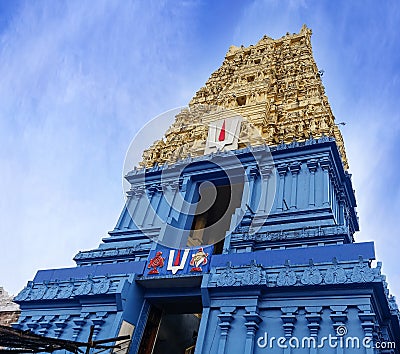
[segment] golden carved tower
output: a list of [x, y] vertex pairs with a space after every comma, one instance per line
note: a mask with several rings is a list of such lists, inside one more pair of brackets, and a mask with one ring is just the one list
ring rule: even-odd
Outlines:
[[189, 103], [190, 110], [184, 110], [176, 116], [176, 120], [166, 133], [163, 139], [155, 142], [143, 155], [142, 167], [151, 167], [156, 163], [175, 162], [190, 155], [192, 157], [204, 154], [209, 122], [213, 119], [204, 117], [204, 112], [210, 107], [222, 107], [234, 111], [243, 117], [239, 138], [239, 148], [249, 145], [258, 145], [262, 144], [275, 145], [325, 136], [334, 136], [346, 170], [348, 165], [342, 136], [338, 127], [335, 123], [333, 114], [327, 99], [321, 77], [312, 54], [311, 39], [312, 32], [304, 25], [298, 34], [288, 34], [277, 40], [265, 36], [255, 45], [240, 47], [231, 46], [220, 68], [216, 70]]

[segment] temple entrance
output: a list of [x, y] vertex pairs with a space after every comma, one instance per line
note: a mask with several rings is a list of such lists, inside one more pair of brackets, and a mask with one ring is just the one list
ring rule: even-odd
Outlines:
[[176, 354], [180, 353], [185, 354], [190, 354], [194, 353], [201, 316], [200, 314], [172, 314], [164, 313], [161, 318], [160, 325], [154, 348], [153, 354]]
[[[191, 247], [203, 245], [214, 244], [214, 254], [222, 253], [225, 234], [229, 229], [232, 216], [237, 208], [241, 206], [241, 200], [243, 192], [243, 183], [232, 184], [212, 185], [210, 184], [201, 187], [201, 198], [198, 204], [195, 217], [194, 216], [191, 231], [188, 239], [187, 246]], [[208, 209], [204, 206], [210, 206], [210, 201], [214, 201]], [[199, 210], [204, 211], [199, 213]]]
[[193, 354], [195, 347], [201, 318], [201, 314], [195, 313], [172, 313], [167, 309], [160, 309], [152, 304], [138, 354]]

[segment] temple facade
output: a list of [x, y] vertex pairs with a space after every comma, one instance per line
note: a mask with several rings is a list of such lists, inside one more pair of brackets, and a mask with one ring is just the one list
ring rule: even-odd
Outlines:
[[141, 165], [133, 168], [125, 177], [130, 184], [126, 202], [115, 227], [96, 249], [80, 252], [75, 256], [76, 268], [40, 270], [15, 299], [22, 312], [14, 326], [48, 336], [79, 341], [87, 340], [90, 328], [94, 325], [94, 339], [103, 339], [129, 334], [131, 339], [122, 343], [118, 353], [144, 354], [277, 353], [398, 353], [400, 346], [399, 311], [394, 298], [390, 295], [380, 262], [375, 262], [374, 242], [355, 243], [354, 235], [359, 229], [355, 198], [342, 137], [327, 99], [318, 69], [312, 55], [311, 30], [304, 26], [299, 33], [286, 35], [275, 40], [265, 36], [254, 46], [230, 48], [221, 66], [195, 95], [187, 108], [182, 110], [164, 136], [144, 151]]

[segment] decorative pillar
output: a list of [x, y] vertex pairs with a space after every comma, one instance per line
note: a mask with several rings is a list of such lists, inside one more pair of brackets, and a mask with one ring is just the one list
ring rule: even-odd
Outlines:
[[61, 337], [65, 328], [67, 325], [68, 320], [70, 316], [68, 315], [60, 315], [59, 317], [54, 323], [56, 327], [54, 330], [56, 337], [57, 338]]
[[245, 308], [247, 312], [244, 316], [245, 320], [246, 320], [245, 325], [247, 330], [246, 333], [246, 337], [244, 354], [252, 354], [254, 349], [255, 336], [256, 332], [259, 327], [259, 324], [262, 320], [261, 316], [256, 312], [258, 307], [254, 306], [252, 307], [247, 307]]
[[50, 323], [54, 320], [55, 316], [44, 316], [39, 322], [40, 329], [38, 331], [39, 334], [45, 336], [50, 328], [52, 327], [52, 323]]
[[247, 198], [243, 198], [247, 205], [246, 208], [246, 214], [249, 210], [252, 215], [254, 211], [255, 212], [254, 202], [255, 196], [255, 184], [257, 177], [259, 173], [258, 169], [253, 166], [249, 166], [246, 170], [246, 174], [248, 187], [248, 194]]
[[234, 307], [221, 307], [221, 312], [218, 316], [220, 320], [219, 324], [218, 324], [221, 330], [221, 333], [218, 346], [218, 350], [217, 353], [220, 354], [225, 354], [225, 349], [228, 336], [228, 333], [231, 326], [231, 323], [234, 318], [233, 314], [236, 308]]
[[247, 210], [247, 206], [249, 199], [250, 201], [251, 194], [250, 183], [247, 171], [246, 169], [245, 176], [243, 190], [241, 204], [241, 208], [245, 213]]
[[323, 307], [317, 306], [308, 306], [310, 307], [305, 307], [306, 314], [306, 318], [308, 322], [307, 328], [308, 327], [309, 328], [310, 336], [310, 337], [314, 339], [315, 341], [310, 348], [310, 354], [316, 354], [317, 352], [318, 338], [318, 334], [320, 327], [322, 308]]
[[326, 157], [325, 157], [320, 160], [320, 165], [323, 171], [323, 206], [329, 206], [330, 202], [330, 182], [329, 173], [331, 166], [331, 161]]
[[141, 193], [141, 195], [138, 200], [138, 204], [142, 204], [141, 205], [137, 210], [134, 221], [138, 227], [143, 227], [145, 223], [145, 221], [150, 209], [152, 208], [151, 203], [152, 198], [154, 194], [151, 190], [150, 192], [145, 186], [139, 193]]
[[279, 211], [283, 211], [284, 188], [285, 182], [285, 177], [287, 172], [288, 166], [287, 164], [281, 164], [277, 166], [277, 168], [279, 175], [278, 195], [277, 196], [277, 210]]
[[344, 211], [345, 195], [343, 191], [340, 191], [337, 196], [338, 209], [337, 214], [337, 224], [339, 225], [343, 225], [344, 223]]
[[95, 315], [96, 317], [92, 319], [91, 320], [94, 326], [93, 337], [94, 340], [100, 331], [103, 323], [104, 325], [105, 320], [104, 320], [107, 316], [107, 312], [97, 312]]
[[[183, 240], [183, 230], [175, 229], [175, 226], [178, 221], [179, 217], [179, 210], [182, 210], [183, 198], [180, 194], [180, 184], [178, 179], [172, 179], [174, 180], [163, 181], [163, 188], [166, 206], [168, 210], [165, 221], [163, 217], [162, 227], [159, 235], [154, 239], [158, 241], [157, 242], [161, 241], [165, 238], [170, 238], [168, 244], [173, 247], [178, 248], [180, 247]], [[172, 240], [171, 235], [174, 235], [174, 244], [171, 244]], [[156, 243], [154, 243], [155, 248]]]
[[[136, 215], [139, 209], [139, 205], [142, 197], [145, 192], [145, 187], [142, 185], [135, 185], [137, 186], [132, 186], [130, 190], [128, 191], [128, 195], [131, 196], [132, 200], [130, 200], [128, 205], [127, 206], [128, 211], [130, 216], [132, 220], [136, 223], [137, 216]], [[131, 227], [130, 222], [128, 226], [127, 224], [127, 228]], [[133, 204], [133, 209], [132, 207]]]
[[291, 196], [290, 209], [297, 209], [297, 190], [298, 178], [298, 174], [301, 168], [301, 164], [298, 162], [293, 162], [289, 167], [290, 170], [292, 175], [292, 185]]
[[42, 316], [32, 316], [29, 322], [26, 323], [27, 327], [34, 332], [36, 332], [36, 330], [39, 326], [39, 320], [40, 320]]
[[[205, 338], [207, 331], [207, 327], [210, 315], [210, 308], [208, 307], [203, 307], [203, 309], [198, 332], [198, 338], [196, 344], [195, 350], [195, 354], [199, 354], [203, 353], [204, 338]], [[202, 293], [206, 295], [207, 291], [202, 289]], [[204, 301], [203, 299], [203, 303], [204, 305]]]
[[82, 313], [80, 317], [74, 320], [73, 321], [74, 325], [73, 330], [73, 339], [76, 340], [77, 340], [79, 335], [82, 330], [83, 326], [86, 324], [89, 314], [87, 313]]
[[184, 215], [188, 215], [196, 211], [192, 209], [197, 207], [195, 205], [185, 200], [187, 193], [191, 191], [187, 189], [189, 185], [190, 187], [191, 177], [192, 176], [186, 175], [179, 177], [175, 197], [178, 197], [176, 201], [175, 200], [176, 206], [174, 212], [176, 216], [175, 220], [178, 221], [182, 213]]
[[307, 166], [309, 170], [310, 174], [309, 181], [309, 206], [315, 206], [315, 173], [318, 167], [318, 161], [314, 159], [307, 161]]
[[370, 303], [365, 305], [358, 305], [359, 312], [358, 316], [361, 322], [361, 325], [364, 331], [364, 346], [367, 354], [371, 354], [375, 353], [374, 348], [375, 344], [374, 341], [375, 329], [375, 325], [376, 315], [372, 311]]
[[[338, 344], [336, 348], [336, 353], [339, 354], [343, 354], [344, 352], [343, 344], [344, 344], [343, 340], [345, 335], [347, 334], [347, 329], [345, 325], [345, 324], [347, 320], [347, 316], [346, 312], [347, 310], [347, 306], [330, 306], [331, 312], [330, 318], [331, 318], [336, 337], [338, 337]], [[343, 338], [340, 340], [341, 336]]]
[[[289, 341], [292, 336], [293, 336], [293, 333], [296, 321], [297, 321], [296, 316], [297, 310], [298, 312], [298, 307], [282, 307], [281, 309], [282, 313], [281, 318], [283, 323], [284, 335]], [[291, 348], [288, 344], [287, 346], [284, 350], [284, 354], [288, 354], [291, 352]]]
[[[158, 210], [161, 199], [162, 193], [162, 189], [160, 184], [155, 183], [148, 188], [149, 200], [148, 207], [145, 214], [144, 219], [144, 223], [148, 226], [153, 226], [155, 220], [157, 215], [157, 210]], [[152, 203], [154, 199], [155, 203], [152, 204]]]
[[167, 217], [167, 223], [170, 223], [173, 216], [174, 208], [175, 210], [174, 206], [176, 202], [176, 198], [179, 193], [180, 193], [179, 188], [179, 182], [175, 180], [164, 184], [164, 195], [166, 195], [167, 194], [165, 190], [165, 189], [169, 189], [169, 190], [172, 195], [172, 199], [167, 197], [166, 196], [166, 200], [168, 204], [169, 209]]
[[[269, 185], [271, 174], [272, 176], [273, 166], [271, 165], [265, 165], [267, 166], [262, 166], [260, 170], [261, 172], [262, 177], [261, 182], [261, 189], [260, 206], [259, 211], [262, 215], [263, 214], [270, 211], [273, 201], [273, 197], [272, 200], [269, 194]], [[271, 200], [271, 204], [267, 203]]]

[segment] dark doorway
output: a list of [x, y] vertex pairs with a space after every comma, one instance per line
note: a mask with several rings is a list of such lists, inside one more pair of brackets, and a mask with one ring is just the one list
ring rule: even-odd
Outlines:
[[[223, 242], [226, 233], [229, 229], [232, 216], [237, 208], [240, 207], [243, 191], [243, 184], [239, 183], [230, 185], [210, 185], [210, 183], [201, 189], [201, 197], [198, 203], [196, 213], [194, 217], [190, 234], [188, 239], [187, 246], [192, 247], [211, 244], [215, 244], [215, 248], [214, 253], [222, 253]], [[210, 205], [213, 200], [213, 203], [209, 208], [205, 207]], [[198, 210], [203, 211], [198, 213]]]
[[163, 314], [154, 349], [153, 354], [188, 354], [194, 352], [194, 348], [196, 343], [198, 331], [200, 323], [200, 316], [196, 314]]
[[152, 305], [139, 349], [138, 354], [190, 354], [194, 353], [201, 316], [200, 314], [184, 313], [169, 313], [160, 309]]

